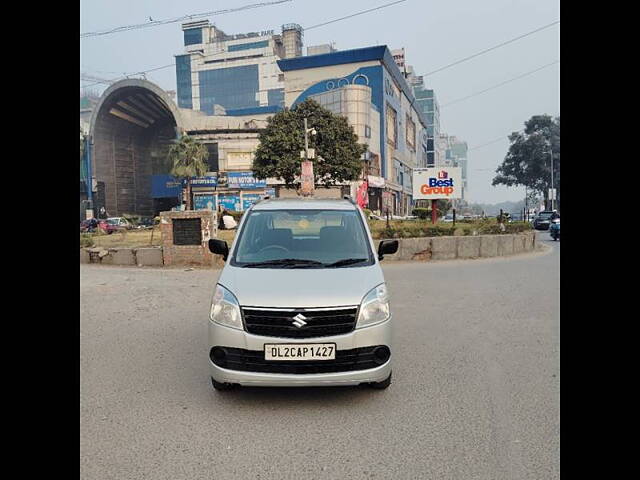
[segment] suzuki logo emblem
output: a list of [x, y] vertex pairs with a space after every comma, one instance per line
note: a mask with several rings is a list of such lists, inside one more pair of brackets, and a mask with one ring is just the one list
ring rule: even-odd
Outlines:
[[293, 322], [293, 323], [296, 327], [301, 328], [307, 324], [306, 319], [308, 318], [301, 314], [299, 314], [292, 318]]

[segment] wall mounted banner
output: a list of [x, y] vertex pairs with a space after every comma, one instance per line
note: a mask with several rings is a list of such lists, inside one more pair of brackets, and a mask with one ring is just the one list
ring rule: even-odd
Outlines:
[[[192, 187], [217, 187], [217, 176], [206, 176], [204, 177], [192, 177], [190, 182]], [[186, 186], [186, 179], [183, 180], [183, 186], [187, 187]]]
[[435, 168], [413, 169], [413, 200], [457, 199], [462, 197], [462, 176], [460, 167], [439, 167]]
[[266, 188], [266, 180], [261, 180], [257, 179], [253, 176], [253, 172], [247, 171], [243, 171], [239, 172], [227, 172], [227, 182], [228, 188], [247, 189], [251, 189]]

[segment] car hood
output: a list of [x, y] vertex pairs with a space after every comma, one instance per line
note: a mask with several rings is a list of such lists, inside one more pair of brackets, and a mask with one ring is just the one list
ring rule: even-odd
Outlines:
[[286, 269], [242, 268], [229, 265], [225, 266], [218, 282], [234, 294], [241, 306], [254, 306], [275, 308], [282, 307], [305, 308], [359, 305], [363, 298], [371, 289], [384, 282], [381, 266], [377, 263], [371, 266], [322, 269]]

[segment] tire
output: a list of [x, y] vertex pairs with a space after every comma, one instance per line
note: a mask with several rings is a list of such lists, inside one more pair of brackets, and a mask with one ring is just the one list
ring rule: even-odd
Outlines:
[[211, 380], [213, 388], [218, 391], [227, 391], [232, 389], [236, 386], [235, 385], [230, 383], [224, 383], [218, 382], [212, 377], [211, 376]]
[[392, 374], [391, 372], [388, 377], [384, 380], [380, 382], [373, 382], [369, 384], [370, 387], [374, 389], [378, 389], [382, 390], [386, 389], [390, 386], [391, 382]]

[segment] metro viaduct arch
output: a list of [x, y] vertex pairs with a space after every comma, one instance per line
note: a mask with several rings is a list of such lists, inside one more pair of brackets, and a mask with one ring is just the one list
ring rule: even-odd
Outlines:
[[103, 94], [92, 115], [90, 130], [92, 145], [92, 168], [97, 182], [104, 182], [104, 205], [110, 216], [118, 216], [123, 214], [154, 215], [154, 205], [151, 193], [151, 175], [168, 173], [169, 167], [166, 158], [170, 144], [182, 131], [180, 112], [174, 103], [162, 89], [149, 81], [138, 79], [127, 79], [112, 84]]

